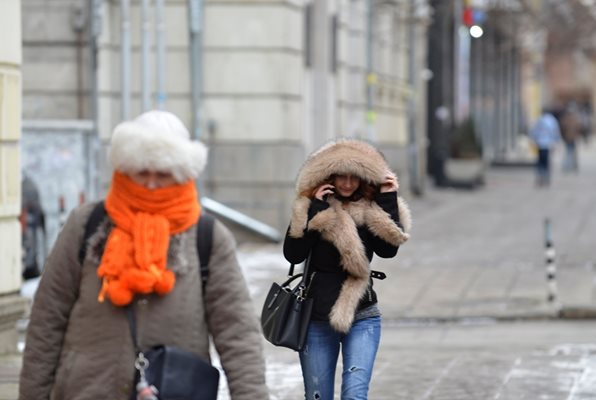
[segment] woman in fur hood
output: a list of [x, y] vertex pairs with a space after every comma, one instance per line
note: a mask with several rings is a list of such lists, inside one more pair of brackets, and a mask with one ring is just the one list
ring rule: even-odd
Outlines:
[[341, 139], [327, 144], [309, 156], [299, 172], [296, 184], [297, 197], [294, 203], [291, 219], [284, 243], [284, 256], [292, 263], [300, 263], [310, 255], [310, 280], [308, 296], [314, 300], [313, 311], [304, 349], [299, 353], [305, 388], [305, 400], [333, 400], [335, 370], [341, 346], [344, 366], [342, 377], [341, 399], [366, 399], [380, 337], [381, 322], [376, 293], [373, 289], [372, 277], [384, 278], [384, 274], [371, 271], [370, 264], [374, 253], [381, 257], [388, 258], [395, 256], [399, 246], [409, 238], [410, 216], [406, 203], [397, 195], [398, 179], [388, 166], [383, 156], [376, 148], [362, 141], [351, 139]]
[[[20, 381], [20, 400], [65, 399], [71, 400], [148, 398], [149, 386], [134, 382], [135, 372], [143, 363], [138, 350], [146, 351], [157, 345], [174, 346], [197, 355], [209, 362], [211, 336], [225, 372], [232, 400], [268, 399], [261, 334], [244, 277], [237, 262], [235, 242], [229, 230], [217, 219], [212, 226], [212, 240], [207, 277], [200, 272], [200, 258], [207, 253], [197, 251], [203, 237], [198, 237], [198, 223], [204, 216], [194, 182], [207, 162], [207, 149], [202, 143], [192, 140], [183, 123], [173, 114], [163, 111], [150, 111], [116, 126], [111, 141], [110, 160], [115, 172], [103, 207], [97, 203], [85, 204], [72, 211], [47, 260], [31, 311]], [[96, 229], [89, 233], [89, 221], [97, 221]]]

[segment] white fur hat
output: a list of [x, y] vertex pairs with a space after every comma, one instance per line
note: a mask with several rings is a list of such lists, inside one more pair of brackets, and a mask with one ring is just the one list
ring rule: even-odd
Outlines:
[[147, 170], [170, 172], [178, 183], [183, 183], [191, 179], [196, 179], [206, 166], [208, 149], [201, 142], [191, 141], [189, 132], [179, 118], [172, 113], [164, 111], [153, 110], [144, 113], [133, 120], [120, 123], [114, 130], [111, 140], [110, 160], [114, 169], [124, 173], [132, 173]]

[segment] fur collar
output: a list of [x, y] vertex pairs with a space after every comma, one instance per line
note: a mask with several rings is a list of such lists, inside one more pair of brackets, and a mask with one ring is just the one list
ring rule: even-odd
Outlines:
[[[364, 248], [357, 231], [357, 226], [366, 226], [375, 235], [396, 246], [400, 245], [409, 239], [409, 235], [397, 226], [391, 218], [378, 204], [364, 199], [344, 204], [332, 197], [328, 201], [331, 206], [308, 221], [308, 212], [311, 202], [310, 198], [301, 194], [310, 191], [319, 185], [332, 174], [352, 174], [374, 184], [380, 184], [388, 173], [392, 173], [380, 152], [366, 143], [351, 139], [343, 139], [324, 146], [309, 157], [299, 172], [296, 185], [297, 197], [294, 203], [289, 232], [290, 237], [301, 238], [306, 230], [314, 230], [321, 233], [322, 238], [332, 243], [339, 252], [342, 267], [348, 274], [330, 314], [330, 323], [338, 332], [347, 332], [351, 327], [356, 309], [369, 284], [370, 266]], [[402, 198], [398, 196], [399, 219], [407, 232], [411, 227], [411, 218], [408, 206]]]

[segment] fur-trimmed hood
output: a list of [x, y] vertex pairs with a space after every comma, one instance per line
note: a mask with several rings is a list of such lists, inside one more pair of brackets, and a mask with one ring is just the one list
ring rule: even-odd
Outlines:
[[358, 176], [361, 180], [377, 185], [384, 182], [388, 174], [394, 175], [383, 156], [378, 150], [368, 143], [353, 139], [339, 139], [325, 145], [311, 154], [300, 169], [296, 182], [296, 197], [293, 208], [289, 233], [290, 237], [301, 238], [306, 230], [312, 230], [320, 232], [323, 239], [332, 243], [340, 253], [341, 266], [348, 274], [329, 316], [331, 325], [339, 332], [346, 332], [350, 329], [356, 309], [369, 284], [370, 268], [366, 252], [358, 234], [357, 227], [366, 226], [374, 234], [390, 244], [398, 246], [408, 240], [411, 227], [411, 218], [409, 209], [406, 203], [401, 197], [397, 196], [400, 223], [403, 229], [397, 226], [390, 216], [377, 203], [362, 199], [344, 204], [333, 196], [327, 200], [330, 207], [320, 212], [308, 222], [308, 211], [312, 200], [305, 193], [310, 193], [333, 174], [348, 174]]

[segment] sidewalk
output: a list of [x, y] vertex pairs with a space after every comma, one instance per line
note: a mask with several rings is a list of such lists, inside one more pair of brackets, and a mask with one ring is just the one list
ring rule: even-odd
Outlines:
[[9, 355], [5, 356], [0, 356], [0, 400], [13, 400], [17, 399], [18, 393], [18, 380], [21, 363], [21, 359], [20, 355]]
[[[402, 247], [394, 259], [374, 259], [373, 268], [387, 272], [387, 280], [375, 282], [387, 332], [398, 332], [393, 328], [405, 325], [437, 324], [446, 321], [467, 323], [521, 319], [544, 320], [559, 318], [596, 318], [596, 145], [580, 148], [580, 174], [567, 176], [560, 172], [560, 152], [555, 154], [553, 183], [550, 188], [537, 188], [534, 184], [534, 170], [527, 168], [493, 168], [486, 170], [486, 185], [474, 191], [428, 188], [424, 198], [409, 198], [414, 222], [411, 240]], [[281, 281], [287, 272], [288, 264], [283, 258], [281, 245], [244, 245], [239, 250], [239, 257], [254, 299], [255, 312], [259, 313], [271, 281]], [[283, 370], [269, 370], [272, 382], [280, 381], [279, 393], [291, 385], [300, 386], [300, 372], [294, 353], [267, 346], [268, 360], [284, 366]], [[544, 218], [550, 218], [556, 255], [557, 302], [548, 303], [544, 239]], [[0, 357], [0, 400], [16, 398], [20, 356]], [[391, 364], [392, 354], [388, 354], [387, 366]]]
[[[553, 182], [550, 188], [537, 188], [534, 183], [534, 170], [529, 168], [509, 169], [492, 168], [487, 171], [485, 186], [473, 192], [446, 190], [429, 190], [424, 198], [411, 200], [414, 223], [411, 242], [405, 244], [394, 260], [377, 259], [375, 266], [389, 274], [388, 280], [375, 283], [385, 318], [390, 320], [431, 319], [447, 320], [473, 318], [494, 318], [499, 319], [564, 317], [571, 318], [596, 317], [596, 241], [596, 144], [589, 147], [581, 146], [580, 173], [576, 175], [562, 174], [560, 170], [562, 152], [555, 153]], [[548, 290], [545, 249], [545, 218], [550, 219], [556, 258], [556, 302], [547, 302]]]

